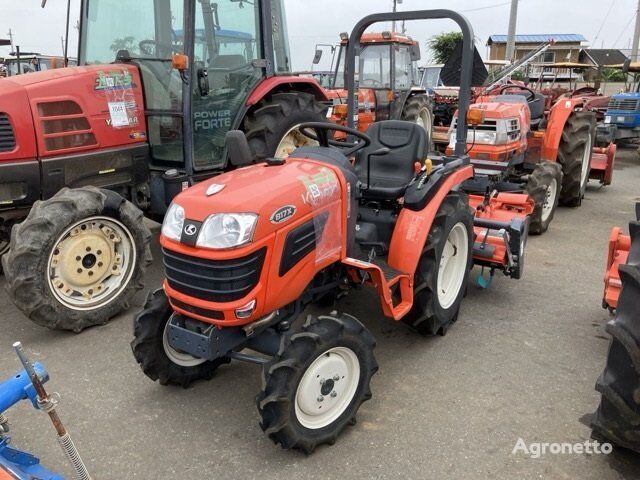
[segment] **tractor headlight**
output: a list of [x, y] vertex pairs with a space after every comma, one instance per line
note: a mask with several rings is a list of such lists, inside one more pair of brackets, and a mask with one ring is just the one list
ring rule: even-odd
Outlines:
[[258, 216], [252, 213], [221, 213], [209, 216], [204, 223], [199, 234], [197, 242], [197, 246], [206, 248], [217, 249], [224, 249], [236, 247], [243, 245], [252, 241]]
[[185, 216], [184, 208], [176, 203], [172, 203], [168, 209], [165, 215], [162, 227], [162, 235], [168, 238], [176, 241], [180, 241], [184, 224]]
[[604, 123], [606, 124], [610, 124], [612, 120], [612, 117], [608, 115], [606, 117], [605, 115]]

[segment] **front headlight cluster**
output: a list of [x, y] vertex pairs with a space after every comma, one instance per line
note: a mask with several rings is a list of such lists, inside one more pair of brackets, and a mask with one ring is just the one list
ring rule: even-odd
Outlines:
[[[508, 118], [506, 119], [499, 119], [493, 120], [492, 124], [488, 123], [483, 125], [483, 129], [470, 127], [468, 128], [467, 137], [467, 145], [504, 145], [516, 140], [520, 134], [520, 123], [518, 118]], [[456, 134], [456, 123], [454, 120], [450, 128], [450, 147], [454, 148], [457, 137]]]
[[[257, 222], [258, 216], [252, 213], [218, 213], [211, 215], [204, 221], [196, 242], [196, 246], [213, 249], [227, 249], [244, 245], [252, 241]], [[180, 241], [185, 221], [185, 213], [183, 207], [173, 202], [165, 215], [161, 233], [166, 237], [175, 241]]]

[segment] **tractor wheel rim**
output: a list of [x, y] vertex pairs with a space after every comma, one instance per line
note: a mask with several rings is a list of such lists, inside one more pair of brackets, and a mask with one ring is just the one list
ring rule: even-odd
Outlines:
[[286, 132], [276, 149], [275, 158], [286, 158], [297, 148], [305, 146], [319, 146], [318, 142], [308, 137], [301, 132], [299, 128], [301, 124], [297, 124]]
[[441, 256], [438, 274], [437, 284], [439, 303], [443, 309], [447, 309], [452, 306], [458, 296], [465, 278], [468, 260], [468, 250], [469, 242], [467, 229], [463, 223], [459, 222], [454, 226], [450, 232], [446, 242]]
[[426, 108], [422, 108], [419, 113], [416, 120], [416, 124], [420, 126], [425, 130], [427, 134], [431, 134], [431, 128], [432, 124], [431, 115], [430, 111]]
[[543, 203], [541, 218], [543, 222], [547, 221], [554, 209], [555, 205], [555, 201], [557, 194], [558, 189], [557, 180], [554, 178], [548, 187], [546, 191], [544, 205]]
[[133, 274], [136, 262], [136, 251], [133, 237], [128, 228], [118, 221], [107, 217], [95, 216], [75, 223], [65, 230], [55, 242], [48, 259], [48, 285], [55, 298], [68, 309], [85, 311], [98, 309], [112, 301], [126, 289]]
[[588, 180], [588, 176], [591, 159], [591, 152], [592, 138], [591, 133], [589, 133], [583, 154], [581, 176], [581, 187], [585, 185]]
[[320, 429], [336, 421], [347, 409], [351, 403], [356, 393], [360, 379], [360, 362], [356, 354], [350, 349], [346, 347], [335, 347], [325, 352], [316, 358], [306, 370], [299, 384], [295, 394], [295, 414], [298, 421], [303, 427], [310, 429]]
[[163, 335], [163, 350], [171, 362], [182, 367], [195, 367], [206, 362], [207, 360], [193, 356], [180, 350], [175, 349], [170, 345], [169, 338], [169, 321], [167, 321], [164, 328]]

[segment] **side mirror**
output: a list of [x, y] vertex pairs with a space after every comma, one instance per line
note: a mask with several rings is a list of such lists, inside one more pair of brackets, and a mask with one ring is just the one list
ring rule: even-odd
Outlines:
[[252, 164], [254, 159], [245, 135], [241, 130], [231, 130], [226, 133], [225, 140], [225, 144], [227, 148], [229, 161], [234, 167], [243, 167]]
[[410, 48], [410, 57], [413, 62], [419, 61], [421, 58], [421, 52], [419, 43], [415, 42], [417, 43], [412, 44]]
[[321, 59], [323, 55], [323, 50], [319, 49], [316, 49], [315, 54], [313, 60], [313, 64], [315, 65], [319, 64]]
[[187, 70], [189, 66], [189, 59], [187, 55], [181, 54], [172, 54], [172, 68], [181, 72], [183, 72]]

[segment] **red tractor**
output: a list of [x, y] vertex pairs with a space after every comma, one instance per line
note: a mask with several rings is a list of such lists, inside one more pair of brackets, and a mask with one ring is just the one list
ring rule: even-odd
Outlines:
[[[383, 313], [426, 335], [443, 334], [457, 320], [473, 261], [519, 275], [522, 271], [530, 205], [527, 195], [502, 195], [486, 199], [483, 209], [472, 209], [467, 195], [459, 187], [475, 175], [466, 152], [466, 121], [457, 125], [458, 139], [452, 155], [440, 159], [435, 167], [427, 158], [427, 134], [422, 127], [412, 122], [389, 120], [373, 123], [365, 133], [354, 128], [358, 86], [354, 73], [364, 31], [375, 22], [448, 18], [457, 22], [463, 32], [464, 48], [461, 78], [460, 116], [465, 117], [469, 103], [474, 35], [466, 19], [453, 11], [437, 10], [370, 15], [359, 22], [350, 37], [345, 56], [349, 127], [328, 123], [302, 123], [298, 131], [320, 145], [298, 148], [285, 159], [270, 159], [255, 165], [243, 133], [229, 131], [227, 139], [232, 164], [236, 169], [188, 189], [176, 197], [164, 219], [161, 238], [166, 277], [162, 289], [150, 294], [144, 310], [134, 320], [133, 354], [147, 376], [164, 384], [188, 385], [197, 380], [210, 378], [217, 367], [232, 360], [252, 362], [263, 366], [262, 389], [256, 400], [263, 430], [276, 444], [309, 452], [322, 443], [333, 443], [346, 426], [354, 423], [360, 405], [371, 397], [369, 381], [378, 368], [373, 352], [375, 340], [366, 327], [353, 316], [330, 309], [319, 315], [301, 316], [308, 303], [332, 304], [336, 298], [363, 285], [377, 291]], [[347, 135], [346, 141], [335, 141], [332, 131]]]
[[330, 100], [315, 80], [291, 75], [284, 13], [281, 0], [217, 0], [198, 0], [141, 2], [132, 0], [83, 0], [81, 11], [79, 57], [81, 66], [8, 78], [0, 82], [0, 251], [10, 297], [20, 309], [36, 323], [49, 327], [79, 331], [90, 325], [102, 324], [127, 307], [134, 293], [141, 288], [146, 267], [150, 260], [150, 233], [142, 218], [162, 219], [173, 197], [184, 188], [229, 169], [224, 141], [226, 132], [237, 128], [246, 134], [253, 160], [282, 155], [300, 122], [325, 120]]
[[[477, 174], [475, 179], [465, 184], [464, 189], [472, 193], [485, 194], [489, 192], [527, 192], [534, 201], [535, 208], [531, 217], [531, 233], [540, 234], [548, 229], [558, 204], [575, 207], [581, 205], [593, 165], [603, 163], [609, 173], [607, 177], [609, 182], [615, 155], [615, 144], [599, 151], [594, 148], [596, 119], [594, 113], [585, 109], [585, 99], [581, 97], [569, 97], [556, 102], [548, 112], [545, 108], [545, 96], [522, 85], [509, 83], [498, 86], [476, 98], [471, 110], [479, 120], [467, 134], [467, 147]], [[447, 152], [451, 151], [456, 139], [453, 125], [450, 130], [451, 140]]]
[[[383, 120], [404, 120], [416, 123], [425, 129], [430, 137], [433, 123], [433, 102], [425, 88], [421, 87], [417, 63], [421, 56], [419, 43], [408, 36], [392, 32], [387, 31], [379, 33], [367, 33], [363, 36], [358, 68], [360, 79], [358, 98], [359, 109], [357, 113], [356, 127], [364, 133], [372, 123]], [[343, 125], [347, 125], [347, 93], [345, 81], [345, 60], [349, 36], [345, 32], [341, 36], [341, 43], [338, 51], [332, 87], [326, 94], [333, 100], [334, 104], [330, 111], [330, 120]]]
[[616, 316], [606, 325], [606, 330], [612, 337], [604, 370], [596, 382], [596, 390], [601, 393], [601, 402], [592, 420], [592, 427], [595, 436], [604, 437], [618, 446], [640, 452], [640, 318], [639, 314], [640, 310], [640, 204], [636, 204], [636, 220], [629, 223], [629, 235], [623, 235], [619, 227], [614, 228], [610, 237], [605, 279], [605, 291], [602, 305]]

